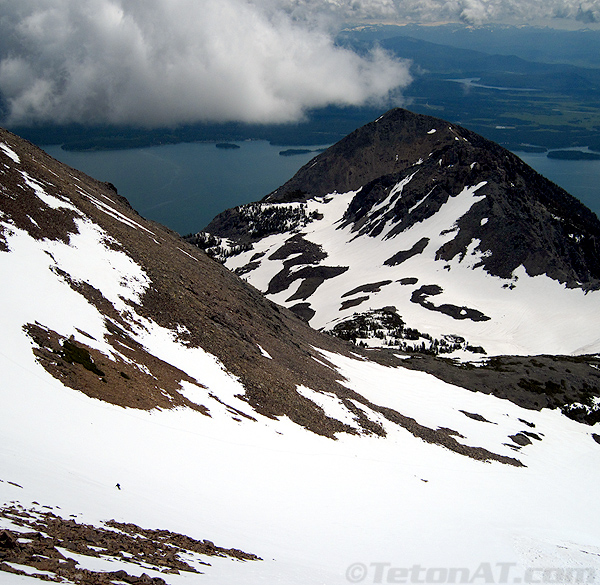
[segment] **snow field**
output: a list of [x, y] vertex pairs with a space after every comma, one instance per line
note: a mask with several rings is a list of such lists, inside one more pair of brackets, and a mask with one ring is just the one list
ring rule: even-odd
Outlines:
[[[314, 435], [283, 417], [276, 421], [258, 415], [235, 396], [244, 390], [211, 354], [179, 344], [176, 333], [127, 312], [149, 283], [145, 273], [126, 255], [103, 246], [104, 231], [83, 218], [69, 243], [32, 240], [26, 233], [8, 225], [7, 240], [11, 253], [0, 253], [0, 273], [9, 277], [0, 291], [1, 314], [0, 359], [0, 502], [19, 502], [27, 508], [46, 505], [65, 518], [74, 513], [78, 522], [95, 524], [112, 518], [150, 528], [163, 528], [260, 555], [264, 561], [246, 562], [209, 558], [205, 574], [159, 575], [170, 584], [346, 584], [348, 566], [363, 562], [370, 572], [364, 582], [374, 583], [374, 562], [393, 567], [467, 567], [473, 572], [482, 562], [515, 563], [519, 570], [542, 563], [549, 567], [592, 566], [600, 570], [600, 509], [596, 500], [600, 476], [600, 447], [591, 436], [594, 429], [574, 422], [553, 411], [529, 412], [506, 401], [457, 388], [428, 375], [322, 352], [346, 379], [345, 384], [378, 405], [385, 405], [432, 428], [448, 427], [464, 435], [462, 442], [519, 458], [526, 468], [476, 461], [420, 439], [362, 406], [367, 415], [384, 426], [387, 437], [339, 435], [336, 441]], [[35, 322], [112, 355], [115, 351], [105, 340], [104, 316], [66, 283], [56, 268], [99, 289], [134, 326], [134, 336], [153, 354], [189, 373], [199, 384], [185, 384], [182, 392], [210, 408], [211, 418], [190, 409], [139, 411], [105, 403], [65, 387], [37, 363], [23, 325]], [[372, 249], [353, 259], [358, 245], [342, 256], [348, 233], [328, 230], [319, 233], [317, 221], [310, 226], [317, 244], [327, 236], [337, 245], [327, 263], [351, 259], [361, 270], [374, 258]], [[329, 413], [352, 424], [352, 417], [334, 396], [302, 387], [299, 391], [319, 403]], [[516, 453], [504, 445], [510, 434], [528, 429], [542, 437]], [[215, 401], [207, 402], [209, 392], [258, 419], [237, 421]], [[330, 226], [348, 200], [348, 195], [331, 199]], [[33, 579], [0, 572], [0, 583], [31, 583]], [[106, 569], [135, 571], [128, 565], [100, 561]], [[483, 415], [490, 423], [469, 420], [460, 410]], [[344, 281], [348, 288], [383, 279], [380, 273], [375, 280]], [[429, 284], [426, 269], [418, 284]], [[100, 562], [81, 558], [82, 564]]]
[[[427, 425], [444, 424], [468, 436], [467, 444], [501, 440], [502, 434], [530, 428], [517, 422], [523, 416], [543, 438], [514, 455], [524, 460], [527, 469], [475, 461], [415, 438], [406, 431], [387, 422], [388, 438], [341, 436], [335, 441], [315, 436], [285, 420], [236, 423], [226, 416], [208, 418], [190, 410], [139, 412], [105, 404], [60, 387], [59, 382], [26, 376], [17, 389], [4, 389], [1, 453], [3, 480], [0, 491], [4, 500], [37, 501], [60, 507], [59, 513], [76, 513], [81, 523], [113, 518], [147, 527], [166, 528], [259, 554], [263, 563], [211, 562], [206, 582], [227, 583], [233, 577], [258, 584], [268, 577], [295, 583], [325, 582], [345, 583], [344, 571], [352, 562], [389, 562], [396, 566], [478, 566], [482, 561], [532, 563], [539, 548], [552, 551], [553, 567], [576, 549], [600, 550], [594, 486], [598, 480], [598, 448], [590, 436], [590, 430], [553, 412], [529, 412], [496, 398], [457, 389], [426, 375], [405, 377], [406, 372], [329, 355], [335, 361], [353, 388], [375, 402], [389, 405]], [[457, 412], [458, 407], [481, 414], [497, 425], [472, 420]], [[521, 541], [528, 541], [529, 553], [522, 551]], [[498, 426], [496, 439], [486, 432]], [[10, 480], [22, 486], [22, 490], [5, 482]], [[167, 582], [184, 582], [170, 575]]]
[[[579, 354], [600, 352], [600, 291], [585, 292], [580, 289], [571, 289], [545, 276], [529, 277], [523, 267], [516, 269], [510, 280], [493, 277], [475, 266], [487, 252], [475, 249], [479, 243], [473, 240], [464, 258], [456, 257], [449, 261], [435, 260], [435, 251], [454, 238], [456, 221], [482, 198], [476, 193], [484, 183], [468, 188], [450, 200], [432, 217], [393, 237], [385, 237], [392, 226], [386, 227], [379, 237], [358, 236], [348, 228], [340, 229], [341, 220], [356, 191], [308, 201], [308, 213], [315, 211], [323, 214], [323, 218], [312, 222], [301, 230], [304, 238], [321, 246], [329, 256], [319, 264], [330, 266], [348, 266], [349, 270], [323, 283], [307, 300], [316, 313], [309, 323], [316, 328], [330, 328], [339, 320], [360, 312], [394, 305], [407, 325], [437, 337], [450, 334], [463, 336], [472, 345], [482, 345], [489, 354]], [[242, 277], [263, 292], [267, 290], [270, 279], [283, 268], [283, 261], [267, 259], [291, 236], [277, 233], [257, 242], [252, 250], [227, 259], [226, 266], [232, 269], [245, 265], [256, 252], [266, 253], [259, 266]], [[491, 319], [487, 321], [458, 320], [410, 301], [413, 291], [430, 284], [440, 285], [444, 292], [428, 299], [435, 305], [449, 304], [478, 310]], [[356, 294], [343, 300], [369, 295], [369, 300], [341, 311], [341, 295], [362, 285], [384, 280], [393, 281], [378, 292]], [[401, 250], [408, 250], [423, 237], [430, 240], [424, 251], [395, 266], [386, 266], [383, 262]], [[302, 283], [298, 279], [286, 290], [268, 297], [283, 306], [290, 306], [300, 301], [286, 301]], [[402, 285], [399, 281], [404, 278], [418, 278], [415, 285]], [[398, 192], [413, 177], [408, 177], [391, 191]]]

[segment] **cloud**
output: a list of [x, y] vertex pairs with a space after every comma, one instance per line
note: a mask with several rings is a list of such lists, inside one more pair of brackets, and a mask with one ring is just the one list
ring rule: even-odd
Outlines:
[[332, 25], [343, 15], [353, 13], [358, 17], [394, 10], [392, 0], [370, 0], [350, 3], [339, 0], [326, 0], [318, 3], [304, 0], [149, 0], [0, 0], [0, 89], [8, 110], [7, 124], [20, 124], [42, 122], [120, 123], [155, 126], [205, 121], [287, 122], [301, 119], [307, 109], [332, 104], [360, 104], [385, 97], [410, 82], [407, 64], [377, 50], [363, 57], [333, 44]]
[[271, 0], [271, 6], [275, 5], [295, 18], [307, 20], [323, 18], [325, 14], [332, 18], [350, 20], [386, 20], [402, 23], [413, 22], [424, 23], [447, 22], [464, 22], [475, 25], [496, 22], [532, 23], [560, 18], [574, 21], [595, 22], [600, 21], [600, 0], [509, 0]]
[[505, 22], [523, 24], [528, 24], [555, 19], [565, 19], [573, 21], [598, 22], [600, 18], [600, 0], [583, 1], [579, 0], [503, 0], [393, 0], [396, 20], [406, 22], [456, 22], [461, 21], [469, 24], [476, 25], [497, 22]]
[[202, 121], [283, 122], [301, 120], [307, 110], [331, 104], [356, 105], [395, 95], [410, 82], [408, 65], [378, 50], [362, 56], [335, 45], [333, 38], [342, 22], [381, 21], [405, 23], [418, 22], [462, 21], [466, 23], [513, 22], [524, 23], [553, 19], [588, 25], [600, 22], [600, 0], [375, 0], [162, 0], [0, 0], [0, 111], [6, 113], [2, 123], [9, 125], [43, 122], [119, 123], [146, 126], [167, 126]]

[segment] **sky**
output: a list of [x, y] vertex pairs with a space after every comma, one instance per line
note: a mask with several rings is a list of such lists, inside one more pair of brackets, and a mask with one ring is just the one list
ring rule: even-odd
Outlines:
[[302, 120], [308, 110], [329, 105], [357, 105], [370, 104], [402, 105], [402, 91], [411, 81], [409, 64], [378, 49], [361, 56], [334, 44], [335, 33], [344, 22], [428, 23], [457, 21], [472, 24], [549, 21], [583, 26], [600, 21], [600, 0], [357, 0], [86, 0], [0, 0], [0, 83], [2, 122], [6, 126], [42, 123], [106, 123], [156, 127], [175, 126], [186, 123], [238, 121], [258, 123], [282, 123]]

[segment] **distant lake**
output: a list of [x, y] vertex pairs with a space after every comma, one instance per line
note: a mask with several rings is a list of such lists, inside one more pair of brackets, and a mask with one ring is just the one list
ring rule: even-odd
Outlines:
[[548, 158], [545, 153], [529, 153], [515, 152], [521, 159], [541, 174], [563, 188], [577, 198], [600, 217], [600, 160], [564, 160]]
[[[288, 156], [278, 155], [285, 147], [273, 146], [264, 141], [236, 142], [240, 148], [216, 148], [215, 143], [187, 143], [118, 151], [76, 152], [63, 151], [59, 146], [44, 147], [51, 156], [99, 180], [112, 182], [142, 216], [157, 221], [183, 235], [201, 230], [220, 212], [232, 207], [261, 199], [292, 177], [297, 170], [318, 153], [312, 152]], [[600, 216], [600, 161], [589, 161], [548, 159], [545, 154], [518, 153], [523, 160], [547, 178], [564, 188]], [[313, 150], [320, 147], [306, 147]]]
[[[183, 235], [201, 230], [219, 213], [226, 209], [261, 199], [291, 178], [298, 169], [319, 153], [309, 152], [292, 156], [279, 156], [284, 147], [274, 146], [265, 141], [235, 142], [241, 148], [217, 148], [215, 143], [184, 143], [136, 149], [111, 151], [73, 152], [63, 150], [58, 146], [45, 146], [44, 150], [58, 160], [99, 180], [113, 183], [119, 191], [143, 217], [154, 220]], [[310, 146], [305, 149], [315, 150], [322, 147]]]

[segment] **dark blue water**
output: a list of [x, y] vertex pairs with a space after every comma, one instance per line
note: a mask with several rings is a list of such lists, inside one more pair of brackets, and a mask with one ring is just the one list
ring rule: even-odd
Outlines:
[[[232, 150], [218, 149], [211, 143], [188, 143], [119, 151], [106, 151], [81, 153], [63, 151], [57, 146], [45, 147], [46, 151], [55, 158], [100, 180], [112, 182], [142, 216], [159, 222], [183, 235], [198, 231], [206, 226], [217, 214], [226, 209], [260, 199], [287, 181], [296, 171], [313, 157], [315, 153], [287, 157], [278, 155], [282, 148], [263, 141], [237, 143], [241, 148]], [[551, 180], [567, 190], [600, 216], [600, 161], [573, 161], [548, 159], [545, 154], [517, 153], [526, 163]]]
[[600, 217], [600, 160], [571, 160], [549, 159], [544, 153], [536, 154], [515, 152], [516, 154], [530, 166], [544, 176], [563, 188], [582, 202]]
[[274, 146], [264, 141], [239, 142], [240, 149], [219, 149], [212, 143], [188, 143], [119, 151], [73, 152], [63, 151], [58, 145], [43, 148], [53, 157], [99, 180], [112, 182], [118, 190], [143, 217], [157, 221], [183, 235], [201, 230], [220, 212], [232, 207], [261, 199], [291, 178], [297, 170], [318, 153], [280, 157], [279, 152], [285, 148]]

